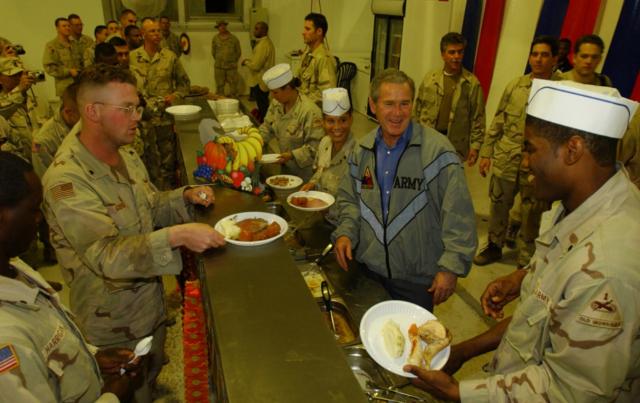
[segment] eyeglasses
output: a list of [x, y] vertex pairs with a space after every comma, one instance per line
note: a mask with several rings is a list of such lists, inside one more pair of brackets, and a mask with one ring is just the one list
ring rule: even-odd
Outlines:
[[141, 117], [144, 110], [144, 106], [136, 106], [132, 105], [128, 106], [124, 106], [106, 103], [100, 102], [94, 102], [94, 104], [97, 104], [107, 106], [114, 108], [119, 109], [125, 112], [129, 117], [133, 117], [134, 115], [137, 117]]

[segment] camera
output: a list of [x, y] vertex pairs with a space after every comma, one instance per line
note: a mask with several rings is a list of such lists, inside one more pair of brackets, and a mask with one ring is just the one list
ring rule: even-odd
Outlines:
[[22, 55], [26, 54], [26, 52], [23, 46], [19, 44], [14, 44], [13, 47], [17, 55]]
[[41, 82], [45, 81], [45, 72], [43, 71], [28, 71], [27, 74], [31, 77], [37, 82]]

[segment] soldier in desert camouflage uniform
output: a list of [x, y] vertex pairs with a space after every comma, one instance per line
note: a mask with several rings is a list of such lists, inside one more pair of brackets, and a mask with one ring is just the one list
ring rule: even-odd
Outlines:
[[73, 82], [74, 78], [78, 75], [83, 63], [82, 59], [83, 55], [74, 49], [70, 39], [71, 35], [71, 30], [69, 21], [65, 18], [57, 18], [55, 22], [57, 33], [57, 37], [46, 44], [43, 56], [43, 66], [46, 73], [54, 77], [55, 83], [56, 95], [61, 96], [65, 88]]
[[237, 37], [227, 30], [228, 21], [222, 20], [217, 22], [214, 28], [218, 29], [218, 34], [213, 37], [211, 45], [211, 53], [214, 59], [214, 76], [216, 84], [216, 94], [225, 96], [225, 85], [229, 84], [229, 96], [236, 97], [237, 95], [239, 80], [238, 63], [241, 53], [240, 43]]
[[410, 366], [404, 367], [420, 377], [416, 384], [443, 398], [467, 402], [637, 402], [640, 396], [640, 306], [638, 262], [640, 258], [640, 192], [615, 160], [616, 142], [623, 134], [637, 104], [618, 96], [604, 95], [601, 87], [534, 79], [529, 98], [525, 134], [525, 158], [535, 178], [533, 184], [536, 197], [550, 202], [558, 201], [547, 215], [548, 220], [536, 242], [536, 252], [528, 267], [496, 280], [487, 287], [481, 299], [485, 313], [501, 319], [503, 306], [514, 299], [520, 302], [513, 314], [482, 335], [453, 346], [446, 372], [454, 373], [464, 361], [497, 347], [487, 379], [456, 381], [443, 371], [428, 371]]
[[265, 143], [268, 152], [281, 154], [278, 163], [282, 165], [284, 172], [301, 177], [305, 182], [309, 180], [313, 174], [313, 165], [320, 140], [324, 135], [321, 110], [307, 97], [298, 92], [299, 79], [293, 77], [289, 64], [279, 64], [266, 71], [262, 78], [271, 92], [273, 98], [263, 122], [259, 129]]
[[[42, 188], [39, 180], [28, 163], [14, 155], [0, 152], [0, 209], [4, 218], [0, 227], [0, 253], [3, 257], [0, 263], [0, 400], [4, 402], [113, 402], [118, 400], [113, 393], [126, 400], [130, 383], [128, 375], [120, 376], [119, 371], [133, 356], [132, 351], [123, 349], [99, 351], [87, 343], [67, 310], [61, 303], [59, 297], [47, 282], [24, 262], [15, 256], [25, 251], [33, 239], [37, 225], [42, 218], [38, 208], [42, 200]], [[127, 365], [128, 370], [137, 369]]]
[[10, 57], [0, 57], [0, 84], [2, 88], [0, 92], [0, 115], [6, 119], [11, 129], [5, 146], [3, 150], [17, 153], [30, 162], [31, 156], [31, 144], [33, 132], [37, 127], [37, 122], [33, 100], [28, 96], [28, 91], [35, 81], [34, 77], [26, 71], [18, 58]]
[[337, 78], [336, 71], [337, 69], [336, 60], [330, 53], [324, 43], [328, 28], [328, 24], [324, 15], [316, 13], [311, 13], [306, 16], [303, 31], [303, 37], [306, 47], [301, 57], [301, 63], [296, 75], [301, 80], [300, 93], [307, 96], [318, 105], [321, 106], [322, 98], [322, 90], [337, 87]]
[[179, 246], [198, 252], [223, 244], [225, 239], [208, 225], [191, 223], [174, 225], [191, 220], [189, 204], [211, 205], [214, 193], [209, 187], [181, 188], [160, 194], [150, 180], [142, 162], [134, 151], [124, 146], [132, 143], [141, 113], [135, 79], [128, 70], [96, 63], [81, 75], [77, 98], [81, 115], [82, 131], [76, 136], [67, 136], [43, 179], [45, 197], [44, 210], [51, 229], [51, 236], [64, 277], [70, 288], [71, 307], [77, 315], [78, 324], [90, 342], [101, 347], [132, 347], [143, 337], [154, 334], [154, 346], [150, 354], [148, 372], [141, 388], [136, 391], [136, 398], [147, 401], [153, 383], [162, 366], [166, 316], [161, 274], [179, 274], [182, 268]]
[[130, 68], [136, 77], [139, 90], [142, 94], [147, 104], [147, 111], [150, 118], [143, 120], [143, 141], [145, 145], [145, 160], [152, 179], [160, 188], [167, 189], [171, 188], [175, 182], [176, 156], [176, 138], [173, 129], [173, 118], [164, 112], [165, 106], [180, 104], [184, 96], [189, 93], [190, 81], [182, 65], [173, 52], [168, 49], [160, 47], [161, 36], [158, 22], [152, 19], [143, 19], [142, 28], [144, 39], [144, 45], [130, 53]]

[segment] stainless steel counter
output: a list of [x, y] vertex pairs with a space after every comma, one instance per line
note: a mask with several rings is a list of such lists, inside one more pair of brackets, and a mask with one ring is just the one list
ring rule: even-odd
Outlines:
[[[217, 368], [212, 369], [220, 380], [216, 392], [218, 400], [234, 402], [366, 402], [365, 397], [350, 369], [344, 355], [324, 322], [316, 302], [312, 297], [283, 240], [279, 239], [266, 245], [255, 247], [243, 247], [232, 245], [202, 255], [201, 276], [204, 301], [208, 323], [211, 358]], [[198, 221], [213, 224], [228, 214], [244, 211], [265, 211], [265, 205], [258, 197], [224, 188], [216, 188], [216, 203], [213, 208], [199, 210]], [[195, 168], [195, 152], [200, 146], [198, 132], [199, 119], [213, 115], [206, 102], [200, 101], [203, 110], [197, 120], [186, 122], [175, 122], [183, 169], [182, 176], [184, 183], [193, 183], [192, 173]]]

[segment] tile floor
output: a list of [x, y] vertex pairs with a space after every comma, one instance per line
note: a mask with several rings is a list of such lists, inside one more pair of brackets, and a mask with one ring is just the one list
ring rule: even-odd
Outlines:
[[[456, 293], [446, 302], [436, 308], [436, 315], [441, 318], [454, 335], [454, 343], [468, 338], [486, 330], [492, 325], [492, 321], [481, 313], [479, 299], [485, 287], [492, 279], [506, 274], [515, 269], [515, 254], [511, 251], [506, 251], [502, 262], [480, 267], [474, 265], [467, 277], [459, 280]], [[479, 174], [476, 167], [466, 167], [465, 170], [476, 213], [480, 247], [486, 244], [487, 222], [489, 206], [488, 191], [488, 178], [482, 178]], [[168, 378], [173, 378], [175, 373], [181, 373], [181, 344], [178, 340], [174, 340], [176, 345], [175, 356], [170, 357], [171, 365], [164, 368], [162, 376], [166, 376], [167, 380], [164, 389], [169, 389], [169, 393], [158, 402], [180, 401], [183, 395], [176, 390], [182, 387], [179, 383]], [[467, 362], [455, 376], [459, 379], [468, 379], [482, 376], [482, 366], [490, 360], [491, 352]], [[356, 137], [360, 137], [376, 126], [375, 122], [356, 111], [352, 131]], [[47, 280], [62, 282], [58, 265], [39, 267], [40, 272]], [[39, 257], [34, 252], [29, 260], [31, 264], [40, 265]], [[66, 286], [61, 293], [64, 302], [68, 303], [68, 289]], [[168, 292], [173, 291], [176, 285], [169, 280], [166, 285]], [[173, 332], [175, 338], [181, 339], [181, 331]], [[507, 313], [512, 312], [514, 306], [508, 306]]]

